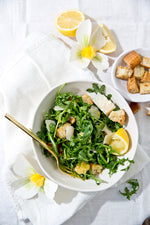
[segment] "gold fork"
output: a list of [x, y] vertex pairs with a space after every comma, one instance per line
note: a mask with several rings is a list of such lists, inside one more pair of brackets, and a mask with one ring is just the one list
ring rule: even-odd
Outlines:
[[65, 166], [60, 164], [59, 161], [59, 160], [55, 152], [43, 141], [36, 135], [30, 130], [28, 129], [23, 125], [17, 121], [17, 120], [7, 113], [6, 112], [5, 117], [18, 127], [26, 133], [35, 140], [42, 146], [52, 154], [56, 160], [57, 166], [59, 170], [68, 175], [70, 175], [74, 177], [74, 176], [71, 171], [71, 169]]

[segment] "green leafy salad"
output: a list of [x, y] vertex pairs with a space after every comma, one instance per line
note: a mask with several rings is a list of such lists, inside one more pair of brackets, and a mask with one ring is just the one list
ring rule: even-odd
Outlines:
[[[64, 93], [61, 92], [64, 86], [64, 85], [60, 88], [55, 99], [54, 106], [45, 113], [43, 122], [41, 127], [41, 131], [37, 132], [37, 134], [46, 144], [50, 146], [53, 151], [57, 154], [60, 164], [64, 165], [70, 169], [74, 177], [80, 178], [84, 180], [90, 179], [94, 179], [98, 185], [103, 182], [100, 178], [100, 174], [104, 169], [108, 169], [110, 177], [114, 173], [116, 173], [119, 165], [125, 165], [125, 162], [128, 162], [128, 166], [122, 170], [127, 170], [132, 162], [134, 161], [127, 158], [119, 157], [119, 154], [116, 154], [116, 150], [111, 146], [107, 144], [104, 144], [104, 139], [108, 132], [106, 131], [115, 132], [123, 126], [120, 123], [112, 121], [103, 111], [99, 109], [97, 105], [93, 102], [89, 95], [93, 93], [97, 95], [98, 93], [103, 96], [109, 101], [111, 101], [111, 95], [105, 95], [105, 85], [100, 86], [99, 88], [98, 84], [93, 84], [93, 88], [86, 91], [90, 93], [81, 96], [72, 94], [72, 92]], [[47, 157], [53, 157], [46, 149], [42, 148], [43, 154]], [[113, 111], [119, 110], [119, 106], [115, 105]]]

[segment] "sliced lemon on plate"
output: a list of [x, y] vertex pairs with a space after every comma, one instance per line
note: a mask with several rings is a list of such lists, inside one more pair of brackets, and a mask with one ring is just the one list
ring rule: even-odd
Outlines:
[[85, 17], [83, 13], [79, 10], [68, 10], [66, 11], [65, 11], [61, 13], [57, 16], [55, 20], [55, 24], [57, 28], [62, 34], [66, 36], [73, 37], [76, 35], [76, 31], [79, 26], [85, 19]]
[[[106, 135], [104, 141], [105, 144], [109, 144], [115, 151], [116, 149], [116, 152], [112, 154], [119, 155], [122, 155], [126, 153], [129, 149], [129, 137], [126, 131], [122, 128], [120, 128], [117, 132], [110, 134]], [[117, 153], [118, 151], [118, 154]]]
[[116, 51], [116, 43], [113, 35], [106, 25], [102, 23], [103, 24], [98, 25], [101, 27], [103, 35], [104, 35], [106, 41], [104, 46], [99, 51], [102, 53], [106, 54], [111, 53], [115, 51]]

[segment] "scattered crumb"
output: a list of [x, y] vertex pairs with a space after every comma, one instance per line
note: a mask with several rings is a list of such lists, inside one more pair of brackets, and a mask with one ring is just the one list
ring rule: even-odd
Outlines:
[[147, 115], [150, 116], [150, 109], [148, 112], [147, 110]]
[[148, 116], [150, 116], [150, 107], [146, 107], [147, 115]]
[[140, 105], [139, 104], [135, 102], [131, 102], [129, 105], [134, 115], [136, 113], [140, 110]]

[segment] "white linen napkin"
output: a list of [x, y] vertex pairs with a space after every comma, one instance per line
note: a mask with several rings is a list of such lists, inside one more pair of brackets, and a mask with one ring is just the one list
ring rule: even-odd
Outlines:
[[[92, 80], [96, 79], [93, 73], [89, 69], [82, 70], [76, 67], [69, 62], [69, 56], [70, 52], [67, 46], [59, 40], [51, 35], [43, 36], [37, 39], [35, 36], [30, 36], [23, 45], [24, 47], [20, 49], [20, 53], [8, 67], [0, 81], [0, 102], [1, 116], [3, 117], [6, 112], [12, 115], [27, 127], [31, 127], [32, 122], [35, 109], [45, 94], [49, 91], [51, 87], [57, 84], [73, 80]], [[6, 160], [7, 160], [5, 170], [6, 181], [18, 213], [18, 217], [23, 220], [27, 218], [31, 221], [33, 225], [58, 225], [63, 223], [82, 207], [86, 204], [86, 202], [94, 197], [96, 193], [84, 193], [68, 190], [59, 186], [55, 198], [56, 203], [51, 203], [45, 198], [42, 199], [38, 197], [28, 200], [23, 200], [15, 196], [11, 184], [16, 178], [11, 171], [11, 166], [19, 153], [23, 153], [27, 157], [34, 167], [41, 171], [34, 157], [30, 138], [8, 121], [6, 119], [2, 118], [4, 129], [4, 144]], [[142, 170], [143, 167], [149, 162], [149, 158], [139, 145], [137, 151], [135, 158], [135, 163], [125, 175], [119, 183], [123, 182]]]

